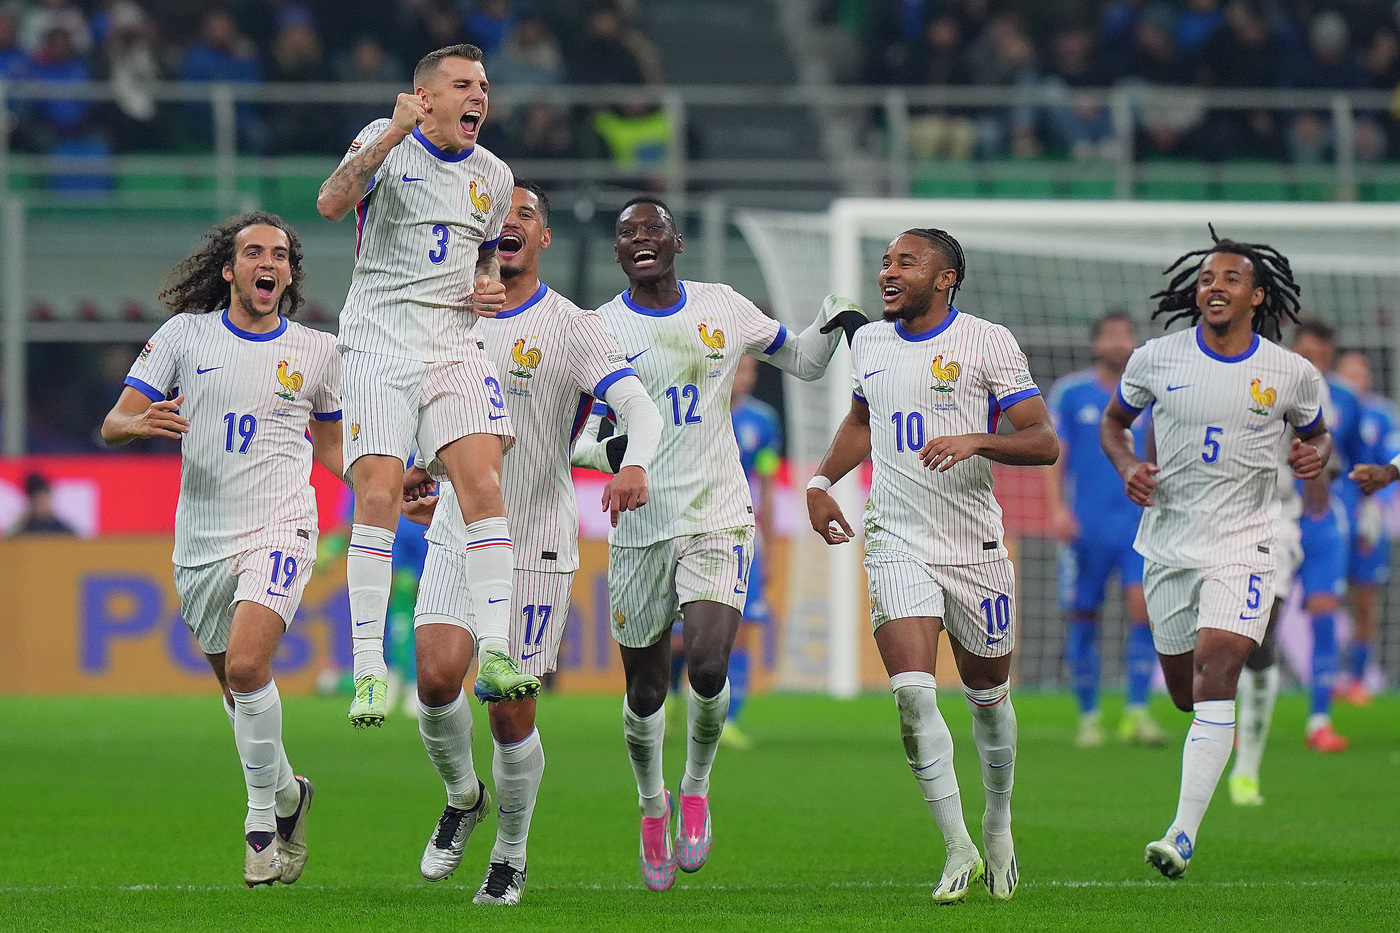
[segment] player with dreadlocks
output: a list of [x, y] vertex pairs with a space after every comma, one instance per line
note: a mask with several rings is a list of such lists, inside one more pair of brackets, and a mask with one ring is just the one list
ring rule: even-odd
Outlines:
[[[1003, 540], [1002, 512], [994, 496], [991, 463], [1041, 465], [1055, 462], [1060, 449], [1047, 407], [1013, 335], [1004, 327], [957, 310], [951, 300], [966, 271], [961, 245], [943, 230], [908, 229], [887, 246], [878, 279], [884, 306], [883, 321], [858, 329], [851, 344], [855, 389], [850, 410], [806, 491], [811, 526], [829, 545], [848, 543], [855, 535], [828, 488], [873, 454], [874, 470], [865, 519], [865, 557], [874, 637], [896, 700], [907, 761], [945, 840], [946, 861], [931, 897], [937, 903], [957, 903], [981, 879], [993, 899], [1011, 899], [1020, 877], [1011, 832], [1011, 796], [1018, 728], [1008, 689], [1016, 626], [1015, 573]], [[972, 718], [985, 793], [981, 854], [967, 831], [953, 762], [953, 738], [937, 704], [935, 673], [940, 628], [947, 631]], [[1015, 430], [998, 434], [995, 425], [1003, 412]]]
[[116, 404], [102, 425], [103, 440], [116, 446], [144, 436], [179, 438], [183, 461], [175, 522], [174, 579], [182, 614], [221, 685], [248, 795], [244, 879], [248, 885], [296, 882], [307, 860], [305, 820], [314, 793], [310, 781], [294, 774], [282, 746], [280, 699], [270, 666], [283, 634], [295, 615], [314, 562], [318, 528], [315, 496], [309, 482], [313, 456], [339, 477], [342, 473], [338, 356], [333, 337], [288, 321], [302, 303], [302, 250], [295, 232], [276, 215], [257, 212], [241, 215], [211, 229], [202, 247], [175, 268], [171, 285], [159, 294], [172, 314], [140, 352]]
[[[1145, 508], [1134, 547], [1145, 557], [1144, 592], [1156, 648], [1174, 704], [1196, 714], [1186, 736], [1178, 809], [1165, 836], [1146, 845], [1145, 860], [1170, 879], [1183, 875], [1196, 845], [1199, 826], [1233, 747], [1237, 683], [1246, 657], [1263, 639], [1269, 616], [1275, 568], [1274, 546], [1280, 450], [1298, 480], [1320, 476], [1333, 447], [1322, 412], [1326, 389], [1315, 367], [1260, 335], [1295, 317], [1299, 290], [1286, 259], [1273, 248], [1216, 239], [1212, 247], [1184, 255], [1166, 271], [1174, 275], [1155, 313], [1191, 321], [1194, 326], [1149, 341], [1131, 355], [1118, 389], [1101, 420], [1100, 437], [1104, 450], [1123, 478], [1128, 496]], [[1130, 428], [1147, 406], [1152, 405], [1157, 461], [1138, 459]]]

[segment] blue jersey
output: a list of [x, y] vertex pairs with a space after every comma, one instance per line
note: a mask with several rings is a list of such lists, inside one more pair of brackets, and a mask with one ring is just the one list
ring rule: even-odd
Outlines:
[[[1363, 455], [1360, 462], [1371, 464], [1387, 464], [1400, 453], [1400, 424], [1397, 420], [1395, 410], [1388, 398], [1371, 393], [1362, 399], [1359, 432], [1363, 448]], [[1375, 494], [1376, 498], [1386, 500], [1394, 496], [1396, 487], [1392, 485]]]
[[741, 464], [746, 475], [752, 481], [756, 475], [771, 475], [777, 467], [783, 436], [778, 414], [773, 407], [749, 395], [732, 412], [732, 420], [739, 451]]
[[[1051, 387], [1049, 408], [1056, 431], [1066, 449], [1064, 463], [1067, 489], [1083, 538], [1098, 541], [1116, 541], [1126, 536], [1130, 540], [1135, 536], [1142, 509], [1127, 497], [1122, 479], [1102, 448], [1099, 438], [1099, 427], [1102, 414], [1117, 387], [1100, 385], [1093, 369], [1072, 373], [1060, 379]], [[1133, 430], [1139, 456], [1143, 456], [1148, 419], [1140, 418], [1135, 422]]]
[[1349, 516], [1353, 516], [1362, 496], [1358, 485], [1347, 477], [1351, 467], [1359, 463], [1384, 461], [1367, 461], [1368, 449], [1362, 437], [1362, 404], [1355, 392], [1344, 384], [1329, 376], [1326, 380], [1332, 403], [1332, 422], [1327, 425], [1334, 441], [1334, 457], [1338, 458], [1341, 471], [1332, 484], [1332, 494], [1342, 500]]

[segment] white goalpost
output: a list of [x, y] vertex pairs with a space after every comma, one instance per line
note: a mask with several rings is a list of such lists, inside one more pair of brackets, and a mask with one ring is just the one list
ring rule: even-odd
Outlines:
[[[1047, 394], [1055, 379], [1089, 365], [1089, 329], [1092, 322], [1111, 308], [1131, 314], [1142, 340], [1162, 332], [1162, 324], [1151, 320], [1151, 294], [1167, 284], [1162, 272], [1181, 254], [1210, 245], [1209, 223], [1220, 237], [1272, 245], [1289, 258], [1302, 289], [1303, 313], [1336, 325], [1341, 345], [1368, 351], [1378, 393], [1395, 394], [1400, 347], [1400, 210], [1385, 204], [1095, 201], [836, 199], [826, 213], [740, 212], [735, 220], [758, 257], [776, 316], [790, 326], [805, 326], [826, 293], [851, 295], [873, 316], [881, 306], [875, 280], [884, 246], [903, 230], [916, 226], [944, 228], [962, 243], [967, 257], [967, 276], [956, 302], [962, 310], [1008, 325], [1026, 351], [1037, 383]], [[851, 697], [859, 690], [866, 596], [858, 546], [828, 547], [811, 534], [799, 534], [790, 546], [789, 611], [779, 663], [779, 685]], [[998, 496], [1007, 512], [1008, 535], [1017, 538], [1021, 621], [1018, 676], [1027, 683], [1059, 682], [1062, 628], [1057, 596], [1057, 547], [1045, 534], [1038, 473], [1024, 468], [998, 468]], [[823, 381], [809, 385], [784, 376], [792, 479], [800, 494], [850, 404], [849, 355], [844, 345]], [[857, 480], [848, 478], [832, 488], [853, 526], [858, 523], [864, 497]], [[1122, 621], [1111, 594], [1103, 618], [1110, 635]], [[1104, 654], [1106, 677], [1115, 675], [1110, 649]]]

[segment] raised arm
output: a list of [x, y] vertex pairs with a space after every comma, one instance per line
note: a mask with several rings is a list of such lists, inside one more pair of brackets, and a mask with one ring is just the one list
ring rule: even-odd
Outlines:
[[1139, 412], [1129, 411], [1118, 398], [1114, 396], [1106, 407], [1100, 423], [1100, 440], [1102, 448], [1124, 481], [1126, 491], [1130, 499], [1139, 505], [1148, 506], [1155, 504], [1152, 498], [1158, 485], [1155, 475], [1161, 470], [1156, 464], [1149, 461], [1142, 461], [1137, 458], [1131, 427]]
[[759, 357], [804, 381], [814, 381], [824, 374], [837, 347], [842, 333], [853, 334], [857, 326], [865, 320], [864, 312], [850, 300], [831, 294], [825, 301], [815, 320], [796, 337], [784, 331], [780, 332], [781, 345]]
[[1055, 463], [1059, 455], [1059, 442], [1042, 396], [1035, 394], [1013, 404], [1003, 411], [1016, 430], [1007, 434], [980, 433], [932, 438], [920, 453], [920, 459], [927, 468], [945, 472], [957, 463], [974, 455], [1007, 465], [1046, 465]]
[[356, 152], [343, 161], [321, 187], [317, 199], [317, 211], [326, 219], [337, 222], [344, 218], [367, 193], [372, 180], [392, 149], [411, 133], [425, 119], [426, 113], [422, 99], [415, 94], [400, 93], [389, 126], [375, 139], [367, 142]]
[[871, 453], [871, 434], [868, 404], [853, 395], [851, 409], [841, 424], [806, 493], [809, 518], [813, 529], [829, 544], [838, 544], [852, 539], [854, 535], [839, 506], [826, 490], [865, 460]]
[[183, 394], [172, 400], [152, 401], [149, 397], [131, 386], [126, 386], [114, 406], [104, 419], [101, 429], [101, 437], [108, 445], [119, 446], [138, 438], [163, 437], [178, 439], [190, 429], [190, 422], [176, 411], [183, 401]]

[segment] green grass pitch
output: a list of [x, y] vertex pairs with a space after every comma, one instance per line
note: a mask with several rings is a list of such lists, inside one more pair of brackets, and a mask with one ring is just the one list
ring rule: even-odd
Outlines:
[[[1022, 880], [1013, 902], [993, 904], [979, 885], [962, 905], [938, 909], [929, 898], [943, 861], [941, 839], [903, 759], [893, 702], [886, 694], [845, 702], [798, 696], [757, 697], [745, 714], [754, 749], [719, 753], [711, 792], [716, 840], [709, 865], [662, 895], [644, 890], [638, 877], [635, 790], [620, 732], [619, 697], [545, 697], [539, 716], [549, 765], [533, 828], [526, 901], [506, 917], [469, 903], [484, 871], [495, 820], [479, 827], [457, 876], [432, 886], [418, 878], [418, 860], [444, 799], [412, 721], [398, 714], [381, 731], [352, 732], [341, 700], [289, 699], [285, 704], [285, 736], [292, 764], [316, 782], [307, 872], [296, 886], [246, 890], [241, 881], [243, 793], [228, 724], [214, 699], [0, 699], [0, 930], [523, 930], [1077, 930], [1394, 929], [1400, 926], [1400, 793], [1400, 697], [1385, 697], [1366, 710], [1338, 709], [1338, 726], [1355, 744], [1348, 754], [1322, 757], [1303, 749], [1303, 697], [1282, 698], [1264, 768], [1264, 808], [1233, 809], [1222, 788], [1206, 818], [1196, 856], [1184, 881], [1167, 882], [1142, 863], [1143, 844], [1161, 833], [1174, 812], [1182, 738], [1189, 719], [1159, 701], [1156, 711], [1173, 736], [1165, 748], [1072, 749], [1073, 702], [1067, 695], [1025, 691], [1014, 695], [1021, 726], [1013, 813]], [[980, 839], [981, 790], [966, 704], [950, 689], [941, 703], [954, 734], [969, 829]], [[477, 768], [490, 781], [489, 739], [477, 708]], [[667, 742], [667, 772], [673, 788], [682, 766], [681, 742]]]

